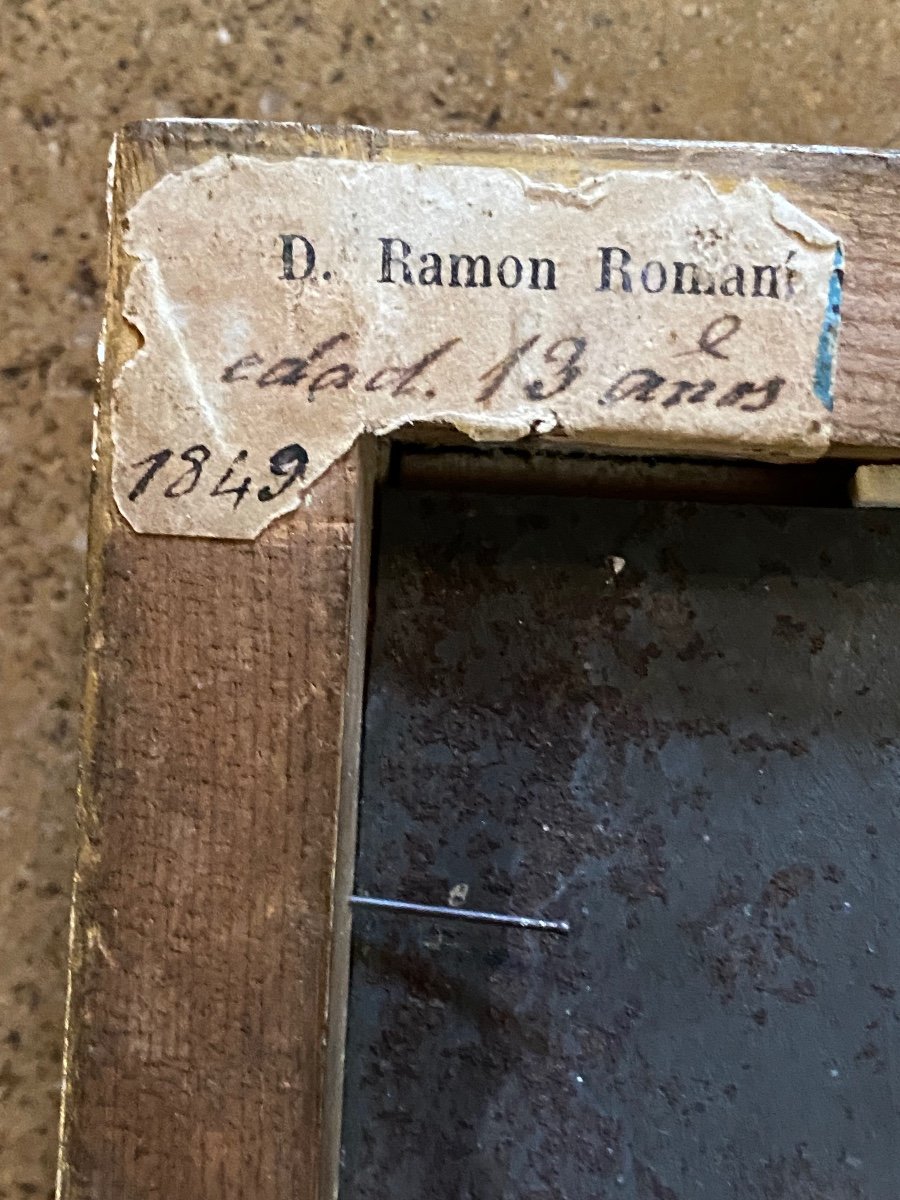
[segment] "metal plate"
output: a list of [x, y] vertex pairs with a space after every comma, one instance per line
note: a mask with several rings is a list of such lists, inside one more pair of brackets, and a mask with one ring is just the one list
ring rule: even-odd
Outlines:
[[897, 640], [900, 593], [900, 514], [530, 498], [431, 495], [384, 493], [364, 752], [357, 891], [440, 904], [467, 888], [466, 906], [569, 919], [569, 938], [364, 913], [355, 917], [345, 1099], [342, 1200], [857, 1200], [895, 1200], [900, 1193], [900, 1122], [896, 1100], [900, 1054], [900, 713]]

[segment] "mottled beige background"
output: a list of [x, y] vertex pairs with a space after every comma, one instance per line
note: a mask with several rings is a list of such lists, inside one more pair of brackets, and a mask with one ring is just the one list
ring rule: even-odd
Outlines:
[[104, 179], [108, 144], [115, 127], [134, 117], [181, 115], [361, 122], [396, 127], [484, 129], [865, 144], [877, 147], [900, 145], [899, 4], [893, 0], [719, 0], [673, 4], [664, 0], [516, 0], [439, 0], [223, 1], [0, 0], [0, 160], [3, 280], [0, 326], [2, 628], [0, 710], [0, 1200], [47, 1196], [52, 1190], [79, 699], [85, 511], [88, 491], [90, 403], [104, 270]]

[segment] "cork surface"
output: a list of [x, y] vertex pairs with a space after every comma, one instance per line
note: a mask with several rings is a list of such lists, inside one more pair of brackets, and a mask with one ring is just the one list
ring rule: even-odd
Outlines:
[[91, 398], [105, 259], [104, 191], [107, 149], [114, 129], [129, 119], [178, 115], [358, 122], [393, 127], [709, 138], [900, 146], [895, 104], [900, 7], [852, 0], [672, 3], [619, 0], [614, 4], [455, 0], [451, 2], [207, 3], [90, 4], [85, 1], [16, 0], [1, 6], [0, 198], [5, 212], [0, 340], [4, 451], [0, 456], [2, 688], [0, 702], [0, 1200], [51, 1195], [54, 1170], [68, 896], [74, 840], [74, 791]]

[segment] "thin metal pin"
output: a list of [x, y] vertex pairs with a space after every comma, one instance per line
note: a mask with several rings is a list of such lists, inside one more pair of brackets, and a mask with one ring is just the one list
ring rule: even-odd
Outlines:
[[420, 904], [406, 901], [356, 895], [350, 895], [350, 903], [358, 906], [441, 919], [457, 919], [483, 923], [558, 934], [568, 934], [570, 930], [568, 922], [458, 908]]

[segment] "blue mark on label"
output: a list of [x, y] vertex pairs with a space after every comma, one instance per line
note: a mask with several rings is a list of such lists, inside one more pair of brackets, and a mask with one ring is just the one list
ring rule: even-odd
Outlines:
[[830, 278], [827, 303], [819, 340], [814, 373], [813, 388], [815, 394], [826, 408], [831, 411], [833, 407], [833, 382], [836, 359], [838, 335], [841, 321], [841, 308], [844, 260], [842, 248], [839, 243], [835, 248], [832, 273]]

